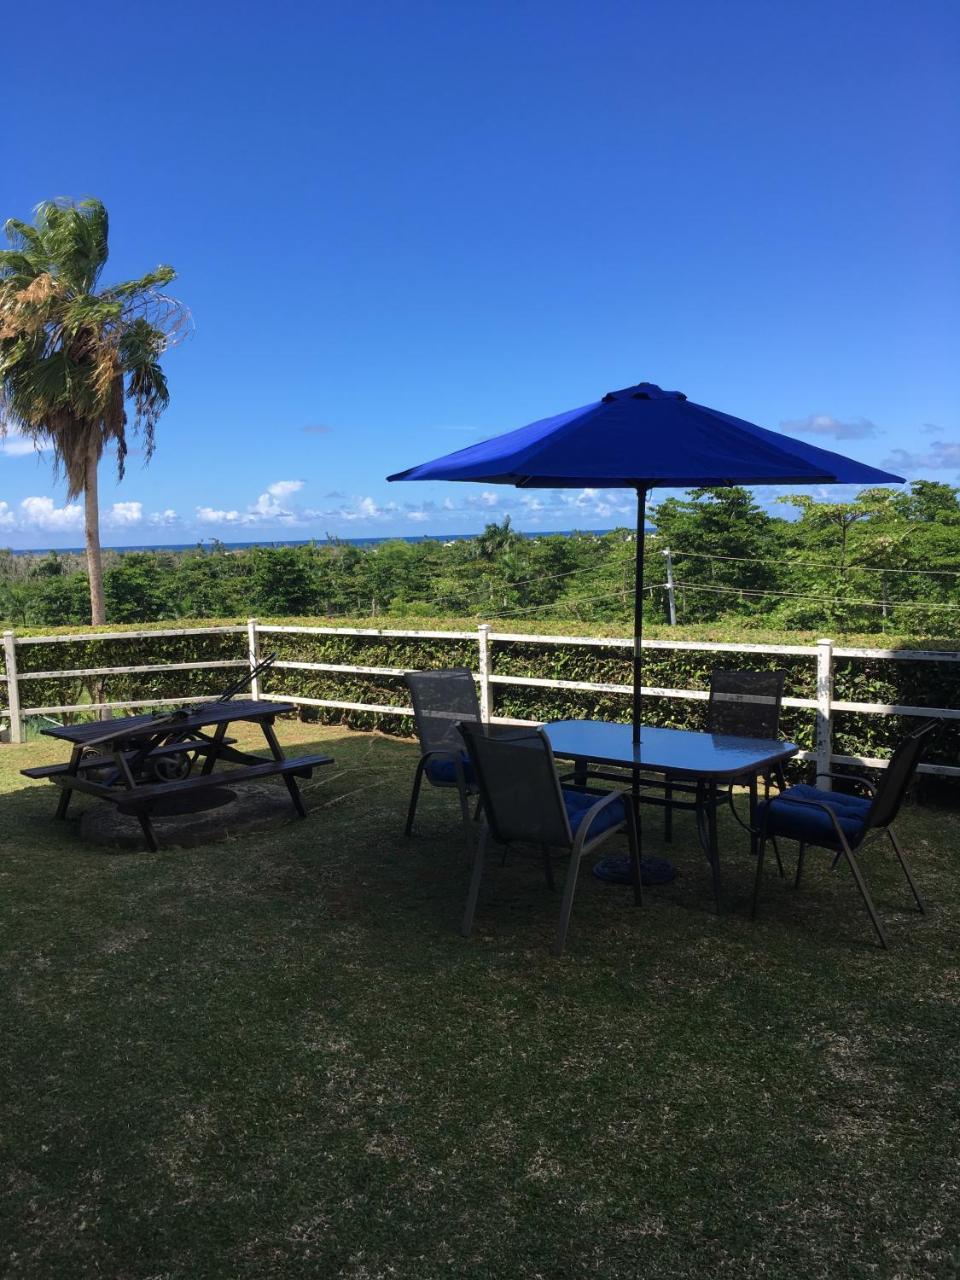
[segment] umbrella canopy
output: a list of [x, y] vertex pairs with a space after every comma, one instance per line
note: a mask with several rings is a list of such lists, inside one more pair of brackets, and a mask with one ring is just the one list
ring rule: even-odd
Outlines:
[[633, 487], [638, 493], [635, 618], [633, 722], [635, 741], [640, 739], [644, 510], [647, 490], [656, 487], [723, 487], [732, 485], [846, 483], [866, 485], [901, 483], [903, 478], [689, 401], [684, 394], [646, 382], [607, 394], [599, 401], [534, 423], [388, 477], [389, 481], [450, 480], [549, 488], [584, 487]]

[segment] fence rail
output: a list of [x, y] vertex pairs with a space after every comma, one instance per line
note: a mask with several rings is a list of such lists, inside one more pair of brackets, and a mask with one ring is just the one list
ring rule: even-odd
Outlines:
[[[505, 686], [571, 690], [629, 696], [633, 688], [626, 684], [496, 674], [495, 655], [497, 644], [632, 649], [633, 639], [543, 635], [493, 631], [488, 623], [472, 631], [412, 630], [263, 624], [252, 618], [245, 624], [178, 629], [157, 629], [63, 635], [18, 637], [10, 629], [3, 633], [4, 672], [0, 679], [7, 694], [0, 716], [8, 721], [10, 741], [23, 742], [26, 717], [135, 709], [206, 701], [204, 695], [35, 706], [23, 706], [20, 686], [29, 681], [236, 668], [255, 665], [261, 652], [260, 637], [267, 635], [306, 635], [393, 639], [471, 641], [477, 646], [476, 670], [482, 718], [505, 723], [529, 723], [493, 714], [495, 688]], [[835, 713], [929, 717], [960, 720], [960, 708], [950, 708], [837, 700], [832, 695], [836, 659], [870, 659], [925, 662], [960, 662], [960, 651], [895, 650], [834, 647], [830, 639], [820, 639], [814, 646], [658, 640], [645, 641], [644, 649], [804, 657], [815, 663], [815, 697], [784, 697], [783, 705], [815, 712], [815, 749], [799, 753], [802, 758], [814, 758], [820, 772], [837, 764], [884, 768], [885, 759], [837, 754], [832, 750]], [[236, 658], [18, 672], [17, 649], [39, 644], [226, 635], [244, 637], [243, 655]], [[413, 710], [406, 704], [385, 704], [264, 692], [255, 678], [250, 691], [253, 697], [330, 710], [350, 710], [382, 715], [411, 716]], [[288, 660], [278, 660], [275, 669], [359, 676], [403, 676], [409, 668]], [[646, 697], [699, 701], [709, 697], [705, 690], [651, 686], [642, 689]], [[924, 763], [922, 772], [948, 777], [960, 777], [960, 767]]]

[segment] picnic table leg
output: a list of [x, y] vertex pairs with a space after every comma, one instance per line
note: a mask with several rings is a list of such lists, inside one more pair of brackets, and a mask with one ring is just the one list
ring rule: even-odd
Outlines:
[[150, 819], [148, 815], [144, 810], [140, 810], [137, 815], [140, 824], [149, 850], [152, 852], [158, 852], [158, 846]]
[[201, 771], [201, 776], [208, 776], [212, 771], [217, 761], [219, 754], [219, 749], [227, 732], [228, 726], [228, 722], [224, 721], [217, 726], [212, 740], [213, 744], [213, 749], [207, 753]]
[[[271, 723], [265, 720], [260, 723], [264, 736], [275, 760], [285, 760], [284, 754]], [[296, 811], [301, 818], [307, 818], [307, 813], [295, 779], [292, 775], [286, 774], [284, 778], [290, 797]]]
[[[137, 783], [129, 764], [122, 750], [118, 749], [113, 754], [119, 771], [128, 790], [136, 792], [137, 788]], [[158, 852], [158, 846], [150, 819], [146, 809], [139, 809], [136, 814], [150, 852]]]
[[[62, 785], [55, 815], [56, 819], [62, 820], [66, 818], [69, 805], [72, 795], [72, 788], [66, 783]], [[68, 768], [68, 777], [76, 777], [82, 753], [82, 747], [74, 746]]]

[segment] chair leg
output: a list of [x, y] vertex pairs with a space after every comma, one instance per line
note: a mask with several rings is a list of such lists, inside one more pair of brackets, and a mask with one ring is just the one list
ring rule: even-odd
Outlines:
[[458, 787], [458, 793], [459, 797], [467, 858], [469, 860], [474, 845], [473, 820], [470, 809], [470, 804], [465, 785], [461, 783]]
[[484, 860], [489, 836], [489, 828], [484, 827], [477, 842], [470, 885], [461, 928], [462, 936], [469, 937], [472, 931], [483, 871]]
[[671, 785], [667, 784], [664, 789], [665, 806], [664, 809], [664, 839], [665, 843], [672, 843], [673, 833], [673, 812], [672, 797], [673, 793]]
[[555, 956], [563, 955], [572, 908], [581, 858], [579, 853], [575, 848], [571, 853], [565, 884], [559, 920], [554, 944], [552, 950]]
[[408, 809], [407, 819], [404, 833], [406, 837], [410, 837], [412, 832], [425, 765], [425, 761], [421, 758], [418, 762], [416, 769], [412, 792]]
[[887, 828], [887, 834], [902, 869], [916, 901], [920, 913], [926, 913], [925, 904], [914, 879], [905, 856], [891, 828]]
[[547, 886], [550, 891], [555, 891], [555, 881], [549, 847], [542, 844], [541, 849], [546, 882]]
[[776, 837], [775, 836], [771, 838], [777, 864], [779, 877], [784, 880], [785, 876], [785, 873]]
[[756, 868], [753, 898], [751, 912], [751, 917], [755, 918], [757, 913], [758, 903], [767, 838], [762, 831], [758, 839], [758, 850], [756, 862]]
[[799, 889], [801, 881], [804, 859], [806, 850], [806, 846], [804, 842], [799, 842], [795, 879], [794, 880], [794, 888]]
[[852, 851], [847, 847], [842, 850], [861, 895], [879, 940], [881, 947], [888, 950], [888, 944], [886, 935], [881, 924], [857, 861]]

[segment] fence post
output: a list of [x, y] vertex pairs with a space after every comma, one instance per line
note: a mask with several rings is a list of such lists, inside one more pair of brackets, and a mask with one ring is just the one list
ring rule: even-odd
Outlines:
[[[817, 668], [816, 691], [817, 708], [816, 719], [816, 767], [818, 775], [830, 771], [832, 760], [832, 719], [831, 706], [833, 695], [833, 642], [829, 638], [817, 640]], [[816, 784], [828, 790], [832, 788], [830, 778], [818, 779]]]
[[480, 702], [481, 718], [484, 723], [489, 722], [491, 714], [490, 653], [490, 643], [489, 639], [491, 628], [489, 624], [482, 624], [478, 627]]
[[[256, 618], [249, 618], [247, 623], [248, 637], [248, 660], [252, 671], [259, 662], [259, 642]], [[259, 700], [259, 677], [251, 677], [250, 686], [250, 695], [253, 700]]]
[[7, 699], [10, 723], [9, 734], [11, 743], [22, 743], [24, 738], [21, 714], [14, 630], [6, 630], [3, 634], [5, 669], [7, 680]]

